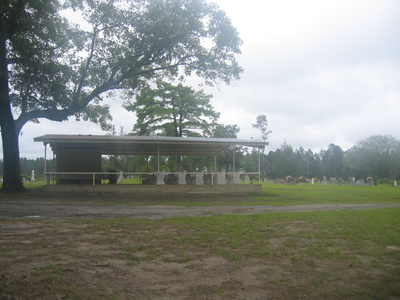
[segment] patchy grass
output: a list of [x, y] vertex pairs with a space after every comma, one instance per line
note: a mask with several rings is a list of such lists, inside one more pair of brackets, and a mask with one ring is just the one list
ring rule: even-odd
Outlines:
[[144, 295], [155, 300], [166, 295], [171, 298], [186, 297], [194, 299], [212, 298], [214, 294], [230, 298], [245, 292], [249, 298], [265, 299], [269, 298], [288, 299], [395, 299], [400, 296], [400, 208], [342, 211], [262, 214], [248, 216], [234, 215], [188, 218], [171, 218], [154, 220], [117, 218], [113, 219], [51, 219], [43, 220], [21, 219], [0, 219], [0, 268], [3, 275], [0, 279], [0, 296], [6, 298], [34, 298], [113, 299], [140, 298]]

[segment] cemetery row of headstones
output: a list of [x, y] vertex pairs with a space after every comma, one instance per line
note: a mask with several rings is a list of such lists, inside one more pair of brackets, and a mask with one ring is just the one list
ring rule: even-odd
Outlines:
[[[364, 179], [358, 180], [356, 181], [354, 177], [348, 177], [347, 180], [347, 185], [352, 185], [363, 186], [366, 184], [365, 183]], [[343, 185], [344, 181], [342, 178], [330, 178], [329, 180], [329, 184], [332, 185]], [[372, 177], [368, 177], [367, 180], [367, 185], [371, 186], [375, 184]], [[120, 171], [119, 178], [119, 183], [124, 183], [123, 171]], [[31, 173], [31, 178], [30, 182], [32, 183], [36, 183], [36, 180], [34, 176], [34, 170], [32, 170]], [[326, 186], [328, 184], [328, 180], [324, 175], [322, 183]], [[249, 184], [249, 179], [248, 175], [246, 175], [245, 180], [245, 184]], [[275, 183], [279, 183], [283, 182], [283, 181], [279, 179], [272, 181]], [[314, 184], [315, 183], [315, 179], [313, 177], [310, 183]], [[134, 177], [133, 175], [126, 177], [129, 179], [133, 179]], [[394, 186], [397, 186], [397, 181], [394, 181]], [[23, 182], [27, 182], [25, 178], [22, 178]], [[266, 178], [263, 182], [267, 182]]]
[[[363, 186], [366, 184], [370, 186], [374, 185], [374, 181], [372, 177], [367, 178], [366, 182], [364, 179], [357, 180], [353, 177], [348, 177], [347, 180], [347, 185], [350, 185]], [[324, 175], [322, 182], [323, 185], [342, 185], [346, 182], [341, 178], [337, 178], [339, 179], [334, 178], [330, 178], [329, 181]], [[276, 179], [271, 182], [275, 183], [286, 183], [286, 181], [282, 179]], [[314, 183], [319, 182], [316, 179], [312, 178], [310, 182], [312, 184], [316, 184]], [[394, 182], [393, 186], [397, 186], [397, 181], [394, 181]]]
[[[348, 177], [347, 180], [347, 185], [351, 185], [364, 186], [365, 184], [365, 183], [364, 179], [358, 180], [357, 180], [353, 177]], [[330, 178], [329, 180], [329, 184], [332, 185], [343, 185], [344, 181], [342, 178], [337, 178], [339, 179], [334, 178]], [[328, 183], [328, 181], [326, 177], [324, 175], [322, 184], [327, 185]], [[367, 183], [369, 185], [373, 185], [373, 180], [368, 180]]]

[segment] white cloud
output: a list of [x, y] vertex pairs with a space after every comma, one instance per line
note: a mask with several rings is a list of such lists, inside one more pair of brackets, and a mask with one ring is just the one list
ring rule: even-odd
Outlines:
[[[400, 18], [400, 1], [381, 0], [295, 1], [258, 1], [252, 0], [244, 1], [218, 0], [220, 7], [226, 11], [244, 42], [239, 60], [245, 71], [241, 80], [232, 85], [204, 89], [213, 95], [212, 104], [221, 114], [220, 122], [226, 124], [238, 124], [241, 130], [239, 138], [256, 138], [261, 134], [251, 127], [259, 114], [266, 114], [271, 132], [269, 139], [270, 145], [269, 150], [276, 150], [285, 140], [295, 148], [302, 146], [317, 151], [333, 143], [346, 150], [360, 140], [374, 134], [390, 134], [398, 138], [398, 113], [400, 109]], [[62, 123], [43, 121], [41, 125], [27, 124], [23, 129], [24, 134], [20, 138], [21, 156], [33, 158], [43, 155], [43, 147], [33, 142], [33, 137], [47, 133], [92, 134], [104, 134], [95, 124], [70, 121]], [[125, 132], [129, 132], [136, 120], [134, 114], [121, 109], [122, 100], [110, 101], [117, 132], [122, 125]], [[198, 82], [195, 78], [186, 83]]]

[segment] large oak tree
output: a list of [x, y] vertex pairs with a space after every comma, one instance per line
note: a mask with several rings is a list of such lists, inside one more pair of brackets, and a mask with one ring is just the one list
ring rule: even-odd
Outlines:
[[[216, 5], [207, 3], [203, 0], [146, 0], [104, 1], [98, 0], [66, 1], [63, 7], [58, 0], [11, 0], [0, 2], [0, 122], [3, 146], [4, 174], [3, 191], [20, 191], [24, 189], [20, 179], [18, 137], [22, 127], [29, 121], [35, 121], [41, 118], [57, 121], [67, 120], [70, 116], [98, 122], [105, 128], [110, 117], [107, 105], [102, 104], [103, 96], [113, 96], [114, 91], [123, 90], [129, 98], [143, 84], [156, 78], [188, 76], [194, 74], [204, 79], [206, 85], [222, 81], [229, 84], [232, 79], [238, 79], [242, 70], [235, 58], [240, 52], [241, 39], [227, 16]], [[85, 26], [74, 25], [62, 17], [66, 9], [85, 18]]]

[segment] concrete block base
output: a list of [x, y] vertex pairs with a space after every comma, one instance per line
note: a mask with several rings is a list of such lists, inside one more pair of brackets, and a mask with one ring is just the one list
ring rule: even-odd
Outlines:
[[233, 185], [162, 185], [132, 184], [134, 185], [126, 184], [119, 184], [113, 185], [109, 184], [103, 185], [70, 185], [64, 184], [62, 185], [47, 185], [43, 187], [44, 190], [53, 191], [72, 191], [79, 192], [77, 191], [106, 192], [135, 193], [156, 194], [162, 193], [187, 194], [195, 193], [202, 194], [210, 193], [211, 194], [238, 194], [260, 192], [262, 186], [258, 184], [247, 185], [243, 184]]

